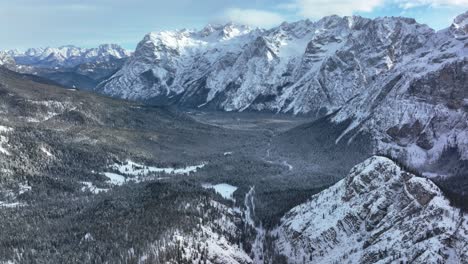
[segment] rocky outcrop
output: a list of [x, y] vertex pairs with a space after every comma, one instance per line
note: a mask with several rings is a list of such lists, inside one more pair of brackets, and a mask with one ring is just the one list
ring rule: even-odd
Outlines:
[[114, 44], [107, 44], [94, 48], [86, 49], [73, 46], [64, 46], [57, 48], [42, 48], [30, 49], [25, 52], [16, 51], [16, 50], [0, 52], [0, 65], [2, 60], [3, 53], [16, 63], [9, 63], [8, 68], [19, 73], [36, 75], [53, 81], [66, 87], [93, 90], [99, 83], [115, 73], [124, 63], [131, 53]]
[[459, 209], [452, 207], [437, 186], [429, 180], [415, 176], [403, 170], [387, 158], [375, 156], [354, 167], [347, 177], [332, 187], [314, 196], [306, 203], [298, 206], [286, 214], [281, 221], [281, 225], [275, 232], [278, 237], [276, 245], [278, 252], [286, 256], [290, 263], [325, 263], [408, 263], [467, 263], [468, 235], [467, 216], [461, 213]]

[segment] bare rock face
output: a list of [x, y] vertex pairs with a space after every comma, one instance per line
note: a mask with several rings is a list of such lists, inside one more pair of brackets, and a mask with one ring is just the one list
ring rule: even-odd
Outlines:
[[286, 256], [290, 263], [303, 263], [304, 259], [308, 263], [398, 263], [402, 262], [423, 263], [467, 263], [468, 235], [467, 216], [449, 204], [438, 187], [428, 179], [417, 177], [403, 170], [392, 161], [383, 157], [375, 156], [354, 167], [347, 177], [332, 187], [314, 196], [306, 203], [296, 207], [284, 216], [276, 233], [278, 237], [276, 245], [278, 252]]

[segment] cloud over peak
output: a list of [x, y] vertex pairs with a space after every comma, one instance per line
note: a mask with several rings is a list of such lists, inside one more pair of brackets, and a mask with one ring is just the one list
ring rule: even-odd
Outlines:
[[241, 24], [259, 27], [266, 28], [271, 27], [277, 25], [286, 20], [283, 16], [274, 12], [252, 9], [229, 8], [224, 11], [223, 16], [224, 20], [232, 21]]
[[375, 8], [383, 4], [385, 0], [294, 0], [294, 1], [284, 5], [279, 6], [291, 10], [295, 10], [300, 16], [304, 17], [313, 18], [317, 18], [330, 15], [351, 15], [356, 12], [370, 12]]
[[329, 15], [339, 15], [343, 16], [347, 15], [351, 15], [357, 12], [371, 12], [379, 7], [395, 5], [405, 10], [418, 7], [424, 7], [424, 6], [433, 8], [446, 7], [468, 7], [468, 0], [291, 0], [293, 1], [278, 5], [279, 9], [296, 12], [297, 15], [309, 18], [318, 18]]
[[468, 0], [393, 0], [402, 8], [407, 9], [424, 6], [437, 7], [448, 7], [452, 6], [461, 7], [468, 7]]

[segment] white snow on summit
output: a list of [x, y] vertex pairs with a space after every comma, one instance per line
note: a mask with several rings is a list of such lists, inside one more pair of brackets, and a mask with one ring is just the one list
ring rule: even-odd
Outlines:
[[23, 52], [16, 50], [7, 51], [5, 52], [16, 60], [17, 64], [41, 67], [53, 68], [57, 67], [62, 68], [62, 67], [69, 68], [74, 67], [80, 64], [92, 62], [104, 62], [113, 59], [121, 59], [129, 57], [132, 53], [115, 44], [105, 44], [95, 48], [81, 48], [70, 45], [56, 48], [46, 47], [48, 48], [32, 48]]

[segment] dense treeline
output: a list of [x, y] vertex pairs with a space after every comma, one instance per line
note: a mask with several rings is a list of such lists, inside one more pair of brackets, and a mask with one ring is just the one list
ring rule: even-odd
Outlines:
[[441, 181], [436, 181], [438, 180], [434, 181], [438, 187], [442, 190], [446, 198], [448, 198], [451, 203], [451, 205], [459, 208], [463, 210], [463, 212], [468, 213], [468, 193], [464, 192], [454, 191], [454, 184], [453, 182]]
[[[210, 203], [212, 198], [209, 192], [187, 182], [170, 183], [154, 182], [145, 184], [131, 184], [117, 188], [112, 191], [93, 196], [82, 195], [68, 198], [61, 195], [53, 195], [23, 207], [0, 210], [0, 261], [14, 260], [23, 263], [122, 263], [138, 263], [139, 257], [147, 256], [146, 263], [165, 263], [170, 260], [174, 263], [191, 263], [182, 261], [180, 251], [185, 247], [173, 243], [173, 233], [180, 233], [187, 237], [195, 236], [199, 232], [202, 225], [209, 225], [226, 216], [226, 212]], [[225, 233], [225, 237], [237, 243], [240, 235], [233, 236]], [[56, 185], [57, 193], [67, 191]], [[203, 248], [198, 254], [207, 250]], [[224, 232], [218, 227], [218, 232]]]

